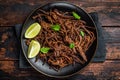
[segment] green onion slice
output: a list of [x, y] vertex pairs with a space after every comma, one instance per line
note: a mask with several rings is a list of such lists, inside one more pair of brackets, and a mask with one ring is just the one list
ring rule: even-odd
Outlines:
[[48, 47], [42, 47], [40, 50], [40, 52], [45, 53], [49, 53], [47, 52], [51, 49]]
[[60, 25], [58, 24], [53, 25], [51, 26], [52, 30], [57, 31], [61, 30], [60, 29]]
[[72, 12], [72, 16], [73, 15], [75, 19], [80, 19], [81, 18], [76, 12]]

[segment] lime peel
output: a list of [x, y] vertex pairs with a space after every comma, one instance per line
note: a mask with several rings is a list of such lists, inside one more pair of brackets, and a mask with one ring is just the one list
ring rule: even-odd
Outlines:
[[26, 30], [25, 34], [25, 38], [33, 38], [38, 35], [41, 29], [41, 27], [39, 23], [35, 22], [36, 23], [31, 24], [27, 30]]
[[34, 58], [39, 52], [41, 47], [38, 41], [32, 40], [30, 43], [29, 47], [28, 48], [28, 58]]

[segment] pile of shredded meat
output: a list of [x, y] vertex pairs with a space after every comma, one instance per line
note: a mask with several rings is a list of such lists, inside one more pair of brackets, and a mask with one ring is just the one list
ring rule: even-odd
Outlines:
[[[37, 59], [40, 59], [44, 62], [42, 63], [47, 63], [50, 67], [56, 70], [60, 70], [62, 68], [71, 64], [73, 64], [73, 65], [77, 63], [84, 64], [86, 62], [87, 62], [86, 52], [95, 39], [94, 33], [93, 32], [94, 28], [91, 27], [86, 25], [86, 22], [80, 19], [79, 20], [74, 18], [71, 14], [71, 12], [65, 12], [59, 11], [56, 9], [48, 11], [44, 11], [40, 9], [35, 12], [35, 13], [36, 14], [31, 17], [40, 24], [42, 28], [40, 32], [34, 39], [38, 41], [41, 45], [43, 47], [48, 47], [51, 49], [45, 54], [40, 52], [38, 56], [37, 55]], [[60, 25], [60, 29], [59, 31], [55, 31], [51, 29], [51, 25], [53, 24], [58, 24]], [[74, 47], [72, 48], [68, 47], [70, 46], [68, 45], [72, 43], [74, 43]], [[81, 29], [83, 33], [84, 31], [84, 35], [82, 37], [80, 33]], [[29, 46], [30, 39], [26, 41]]]

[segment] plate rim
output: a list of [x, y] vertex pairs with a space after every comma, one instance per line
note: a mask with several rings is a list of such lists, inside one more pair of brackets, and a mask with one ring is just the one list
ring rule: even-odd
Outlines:
[[[56, 1], [52, 2], [46, 3], [40, 6], [39, 6], [31, 11], [29, 15], [28, 13], [28, 15], [24, 22], [22, 26], [22, 29], [20, 37], [20, 41], [22, 50], [25, 57], [32, 67], [37, 71], [47, 76], [57, 78], [64, 78], [72, 76], [78, 73], [83, 71], [89, 64], [90, 66], [90, 64], [92, 60], [95, 55], [96, 51], [98, 47], [98, 30], [94, 21], [90, 15], [82, 8], [79, 6], [75, 4], [69, 3], [71, 2], [61, 1]], [[50, 75], [44, 72], [43, 72], [35, 67], [30, 61], [27, 57], [23, 47], [24, 47], [22, 42], [23, 42], [22, 38], [24, 37], [21, 35], [24, 35], [23, 30], [23, 28], [32, 14], [37, 10], [40, 8], [49, 4], [57, 4], [55, 3], [59, 3], [71, 5], [81, 9], [82, 11], [86, 13], [89, 18], [91, 19], [94, 25], [96, 33], [96, 42], [97, 40], [96, 45], [96, 49], [94, 51], [93, 55], [88, 64], [78, 71], [69, 75], [62, 76], [58, 76]]]

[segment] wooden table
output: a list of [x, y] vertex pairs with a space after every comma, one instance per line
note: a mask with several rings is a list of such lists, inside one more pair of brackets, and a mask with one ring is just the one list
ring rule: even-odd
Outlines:
[[[39, 73], [33, 69], [20, 69], [19, 66], [19, 52], [18, 44], [14, 39], [13, 33], [9, 31], [15, 26], [13, 25], [23, 23], [29, 13], [35, 8], [46, 3], [51, 2], [56, 0], [50, 0], [48, 1], [42, 0], [0, 0], [0, 80], [24, 80], [57, 80], [46, 76]], [[103, 28], [103, 32], [105, 41], [106, 53], [107, 54], [105, 62], [101, 63], [92, 63], [87, 67], [80, 73], [79, 74], [81, 77], [82, 78], [78, 80], [120, 80], [120, 0], [87, 0], [66, 0], [73, 3], [81, 7], [90, 13], [91, 12], [98, 12], [99, 18], [99, 20]], [[65, 79], [57, 79], [60, 80], [67, 80]]]

